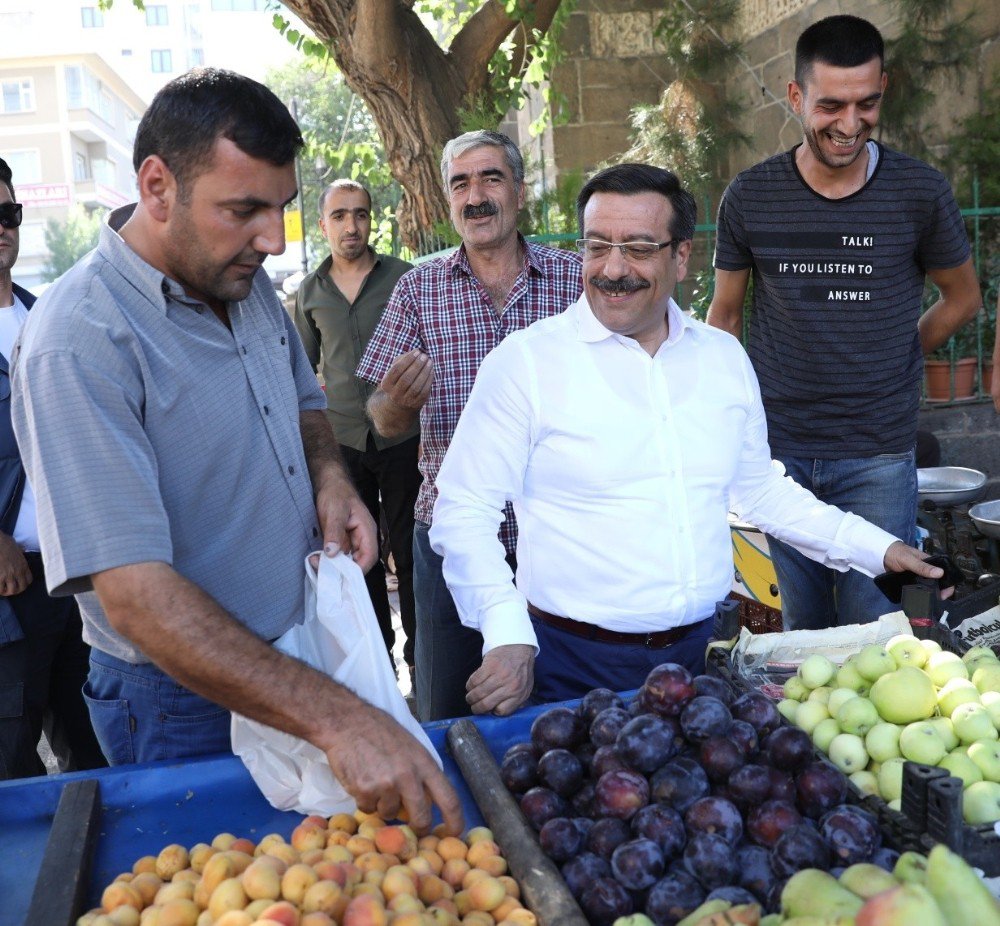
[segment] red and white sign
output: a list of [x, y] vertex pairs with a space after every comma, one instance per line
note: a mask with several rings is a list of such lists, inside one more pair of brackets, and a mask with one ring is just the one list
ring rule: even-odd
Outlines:
[[69, 184], [34, 184], [32, 185], [16, 185], [17, 200], [26, 206], [36, 207], [55, 206], [68, 206], [72, 202]]

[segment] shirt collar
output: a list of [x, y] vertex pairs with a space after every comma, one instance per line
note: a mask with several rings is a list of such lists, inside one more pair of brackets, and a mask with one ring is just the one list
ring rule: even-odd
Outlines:
[[[475, 276], [468, 260], [465, 244], [463, 244], [444, 259], [450, 273], [461, 271], [470, 276]], [[527, 264], [530, 270], [541, 276], [545, 276], [545, 270], [536, 247], [527, 241], [519, 231], [516, 236], [524, 251]]]
[[[580, 340], [587, 343], [595, 343], [610, 338], [620, 338], [624, 337], [609, 330], [598, 320], [590, 306], [585, 291], [577, 301], [566, 310], [576, 315], [577, 329]], [[680, 308], [674, 300], [670, 297], [667, 310], [668, 336], [663, 346], [671, 346], [679, 341], [686, 331], [696, 331], [691, 319]]]

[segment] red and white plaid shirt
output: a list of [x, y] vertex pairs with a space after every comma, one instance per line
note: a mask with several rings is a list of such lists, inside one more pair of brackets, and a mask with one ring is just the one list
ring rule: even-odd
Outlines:
[[[436, 477], [483, 358], [509, 334], [543, 318], [559, 314], [578, 299], [582, 290], [581, 263], [577, 253], [527, 243], [522, 237], [526, 263], [509, 294], [503, 314], [498, 315], [484, 287], [473, 274], [463, 245], [454, 254], [423, 263], [405, 274], [397, 284], [356, 372], [358, 376], [378, 384], [396, 358], [417, 347], [429, 356], [434, 363], [434, 381], [430, 395], [420, 414], [422, 454], [419, 464], [423, 479], [414, 511], [417, 520], [430, 524], [436, 495]], [[500, 536], [508, 553], [515, 553], [516, 533], [512, 507], [508, 502]]]

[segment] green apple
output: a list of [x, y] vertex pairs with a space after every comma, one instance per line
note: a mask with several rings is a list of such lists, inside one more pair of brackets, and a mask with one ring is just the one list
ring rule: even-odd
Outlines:
[[786, 698], [778, 702], [777, 707], [780, 714], [789, 722], [794, 723], [794, 719], [800, 703], [794, 699]]
[[998, 661], [997, 654], [990, 648], [986, 646], [973, 646], [962, 655], [963, 662], [970, 664], [979, 660], [984, 659]]
[[860, 675], [855, 665], [855, 661], [856, 657], [852, 656], [838, 669], [835, 678], [835, 684], [840, 688], [849, 688], [860, 694], [866, 693], [870, 687], [870, 683]]
[[971, 680], [963, 678], [953, 678], [937, 691], [938, 706], [943, 716], [950, 717], [959, 704], [970, 702], [980, 703], [980, 693]]
[[1000, 691], [987, 691], [981, 693], [980, 699], [990, 716], [995, 726], [1000, 730]]
[[914, 636], [909, 634], [900, 634], [891, 638], [885, 645], [885, 649], [892, 655], [897, 667], [908, 665], [920, 668], [926, 663], [929, 653], [920, 645], [920, 641]]
[[983, 781], [972, 784], [963, 791], [963, 815], [966, 822], [971, 824], [992, 823], [1000, 819], [1000, 784], [993, 781]]
[[920, 642], [921, 646], [931, 655], [942, 651], [940, 644], [933, 640], [929, 639], [921, 639]]
[[927, 876], [927, 859], [925, 855], [912, 851], [905, 851], [900, 855], [895, 864], [892, 873], [897, 880], [904, 883], [926, 884]]
[[886, 651], [885, 647], [879, 644], [870, 644], [862, 649], [856, 656], [855, 665], [860, 675], [869, 682], [873, 682], [881, 676], [896, 669], [897, 665], [894, 658]]
[[893, 758], [881, 763], [878, 775], [879, 792], [884, 800], [889, 801], [900, 798], [902, 791], [903, 768], [905, 760], [901, 758]]
[[827, 701], [827, 706], [832, 716], [836, 717], [842, 705], [849, 700], [858, 698], [858, 694], [853, 689], [847, 688], [835, 688]]
[[962, 780], [964, 789], [978, 781], [983, 781], [983, 773], [971, 758], [963, 750], [957, 750], [943, 757], [938, 766], [947, 770], [949, 774]]
[[889, 809], [897, 812], [901, 812], [901, 798], [896, 798], [886, 802]]
[[980, 692], [993, 691], [1000, 691], [1000, 663], [980, 665], [972, 674], [972, 679], [973, 683]]
[[814, 745], [823, 752], [827, 754], [831, 741], [842, 732], [836, 718], [828, 717], [817, 724], [812, 731], [812, 740]]
[[807, 733], [811, 735], [816, 726], [822, 721], [830, 717], [826, 705], [819, 701], [813, 700], [808, 700], [801, 703], [795, 717], [795, 724]]
[[924, 721], [917, 721], [906, 726], [900, 734], [899, 746], [903, 757], [911, 761], [933, 766], [937, 764], [947, 753], [944, 742], [931, 724]]
[[987, 781], [996, 783], [1000, 783], [1000, 744], [995, 739], [978, 741], [968, 746], [968, 756], [978, 767]]
[[865, 749], [864, 742], [860, 736], [847, 733], [842, 733], [834, 737], [829, 746], [829, 759], [845, 774], [850, 774], [854, 772], [864, 770], [868, 763], [869, 757]]
[[796, 675], [789, 678], [785, 683], [783, 687], [783, 691], [785, 698], [797, 701], [804, 701], [808, 696], [809, 690], [802, 680]]
[[936, 687], [941, 688], [952, 678], [969, 678], [968, 668], [959, 655], [948, 651], [941, 651], [930, 656], [926, 665], [925, 670]]
[[927, 722], [933, 726], [943, 741], [947, 750], [951, 753], [959, 744], [959, 738], [955, 732], [954, 727], [950, 718], [941, 716], [935, 716], [930, 718]]
[[849, 778], [854, 785], [865, 795], [873, 795], [877, 796], [879, 794], [877, 776], [870, 771], [862, 770], [850, 774]]
[[836, 664], [820, 653], [809, 655], [799, 666], [797, 672], [798, 676], [809, 689], [815, 689], [827, 685], [834, 676], [837, 670]]
[[880, 721], [878, 711], [870, 700], [856, 696], [843, 704], [838, 712], [834, 714], [843, 732], [863, 737]]
[[882, 722], [874, 725], [865, 736], [865, 743], [866, 749], [873, 760], [880, 763], [899, 757], [903, 754], [899, 751], [899, 740], [902, 729], [900, 725]]
[[893, 723], [904, 724], [929, 718], [935, 713], [937, 702], [935, 688], [930, 678], [923, 670], [910, 666], [905, 666], [878, 678], [872, 686], [869, 697], [883, 720]]
[[807, 700], [813, 701], [817, 701], [826, 705], [834, 689], [828, 686], [821, 686], [811, 690], [808, 696]]
[[966, 745], [982, 740], [993, 740], [998, 739], [998, 731], [985, 707], [978, 702], [960, 704], [950, 717], [956, 734], [961, 742]]

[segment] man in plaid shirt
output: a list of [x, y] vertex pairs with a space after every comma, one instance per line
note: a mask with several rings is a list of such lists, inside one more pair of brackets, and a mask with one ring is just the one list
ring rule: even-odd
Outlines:
[[[380, 385], [367, 406], [376, 429], [387, 438], [405, 431], [419, 418], [422, 449], [420, 467], [424, 480], [416, 503], [414, 539], [414, 590], [416, 613], [416, 680], [418, 717], [424, 721], [464, 715], [490, 690], [523, 667], [497, 650], [482, 657], [482, 635], [462, 625], [442, 574], [442, 558], [431, 549], [428, 536], [436, 493], [436, 477], [483, 358], [510, 333], [563, 311], [580, 296], [582, 288], [580, 260], [576, 253], [530, 244], [516, 230], [517, 215], [525, 200], [523, 160], [515, 143], [500, 133], [477, 130], [448, 141], [442, 157], [442, 176], [450, 203], [451, 219], [464, 244], [454, 254], [421, 264], [400, 278], [357, 370], [357, 375]], [[497, 514], [497, 527], [513, 567], [517, 533], [511, 504]]]

